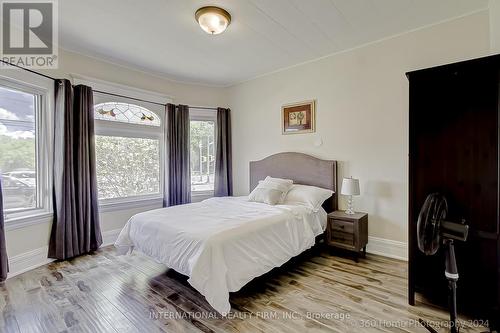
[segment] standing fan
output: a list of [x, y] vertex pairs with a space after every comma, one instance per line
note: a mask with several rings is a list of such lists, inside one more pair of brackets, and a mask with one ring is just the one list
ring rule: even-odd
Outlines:
[[[426, 255], [434, 255], [442, 244], [445, 250], [445, 276], [448, 281], [449, 293], [450, 328], [452, 333], [458, 333], [457, 320], [456, 289], [459, 276], [457, 268], [454, 246], [454, 240], [462, 241], [466, 241], [468, 233], [468, 225], [463, 221], [460, 223], [456, 223], [445, 221], [448, 211], [448, 205], [445, 197], [438, 193], [428, 195], [419, 213], [417, 225], [417, 232], [418, 248]], [[432, 333], [438, 333], [430, 325], [421, 319], [418, 321]]]

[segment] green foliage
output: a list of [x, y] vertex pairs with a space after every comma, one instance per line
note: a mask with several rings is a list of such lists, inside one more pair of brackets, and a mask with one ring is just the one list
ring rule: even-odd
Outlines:
[[202, 174], [207, 176], [208, 168], [213, 172], [214, 163], [209, 160], [213, 160], [214, 150], [214, 122], [208, 121], [191, 121], [190, 124], [191, 168], [192, 174], [201, 177]]
[[35, 139], [17, 139], [4, 135], [0, 135], [0, 169], [2, 172], [6, 172], [18, 169], [26, 169], [35, 170]]
[[159, 184], [159, 141], [152, 139], [100, 136], [96, 136], [96, 149], [97, 179], [100, 199], [105, 199], [159, 193]]
[[205, 146], [206, 144], [206, 138], [214, 135], [214, 123], [206, 121], [190, 121], [190, 142], [192, 150], [198, 150], [200, 143], [203, 144], [205, 140]]

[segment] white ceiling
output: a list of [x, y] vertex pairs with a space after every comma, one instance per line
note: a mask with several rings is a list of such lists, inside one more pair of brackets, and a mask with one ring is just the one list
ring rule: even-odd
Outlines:
[[[413, 29], [488, 7], [488, 0], [213, 0], [64, 0], [59, 2], [60, 43], [63, 48], [181, 81], [217, 85], [229, 85], [280, 69]], [[215, 36], [211, 36], [202, 31], [194, 20], [194, 13], [200, 6], [216, 4], [231, 12], [233, 21], [225, 33]]]

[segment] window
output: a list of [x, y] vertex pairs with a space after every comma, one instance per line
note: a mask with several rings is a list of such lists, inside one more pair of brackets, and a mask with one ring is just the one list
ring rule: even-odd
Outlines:
[[136, 105], [124, 103], [109, 102], [107, 103], [102, 103], [95, 106], [95, 119], [121, 122], [135, 124], [154, 126], [160, 126], [160, 121], [158, 116], [145, 108]]
[[99, 200], [103, 202], [118, 201], [128, 198], [142, 197], [147, 198], [154, 198], [162, 196], [161, 146], [162, 138], [161, 120], [158, 114], [138, 105], [124, 102], [113, 102], [97, 103], [94, 108], [94, 113], [96, 128], [96, 168]]
[[16, 76], [16, 82], [6, 78], [0, 78], [0, 172], [2, 177], [4, 210], [8, 222], [16, 221], [16, 225], [24, 225], [18, 220], [50, 213], [49, 175], [48, 173], [50, 156], [49, 139], [48, 131], [45, 125], [50, 118], [49, 105], [50, 88], [47, 86], [53, 86], [53, 81], [43, 83], [46, 87], [42, 87], [21, 83]]
[[36, 174], [36, 118], [38, 106], [38, 95], [4, 87], [0, 87], [0, 169], [2, 174], [5, 210], [10, 211], [32, 209], [37, 207]]
[[112, 136], [96, 136], [97, 182], [98, 180], [99, 199], [106, 199], [130, 197], [143, 195], [156, 194], [160, 194], [159, 145], [159, 140], [142, 138], [132, 138]]
[[214, 189], [215, 167], [215, 125], [216, 115], [214, 111], [195, 109], [190, 109], [190, 155], [191, 177], [191, 190], [193, 195], [208, 195], [213, 194]]

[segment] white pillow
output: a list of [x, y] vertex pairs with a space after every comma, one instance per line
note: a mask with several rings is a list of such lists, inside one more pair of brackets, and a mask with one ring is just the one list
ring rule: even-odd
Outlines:
[[287, 185], [290, 184], [290, 185], [293, 184], [293, 180], [287, 179], [278, 178], [274, 178], [269, 176], [267, 176], [264, 181], [269, 181], [276, 182], [278, 183]]
[[248, 198], [249, 201], [265, 203], [271, 205], [275, 205], [279, 203], [282, 203], [286, 195], [292, 186], [292, 183], [287, 181], [276, 178], [267, 177], [265, 181], [259, 181], [258, 185], [250, 194]]
[[303, 205], [308, 207], [317, 212], [325, 201], [333, 195], [334, 191], [313, 186], [302, 185], [294, 184], [286, 196], [284, 202], [285, 205]]
[[[267, 183], [278, 184], [279, 188], [283, 193], [281, 198], [278, 203], [283, 203], [286, 196], [288, 192], [291, 188], [293, 184], [293, 180], [287, 179], [278, 178], [274, 178], [269, 176], [267, 176], [264, 181], [265, 182]], [[259, 181], [259, 185], [261, 182], [263, 181]]]

